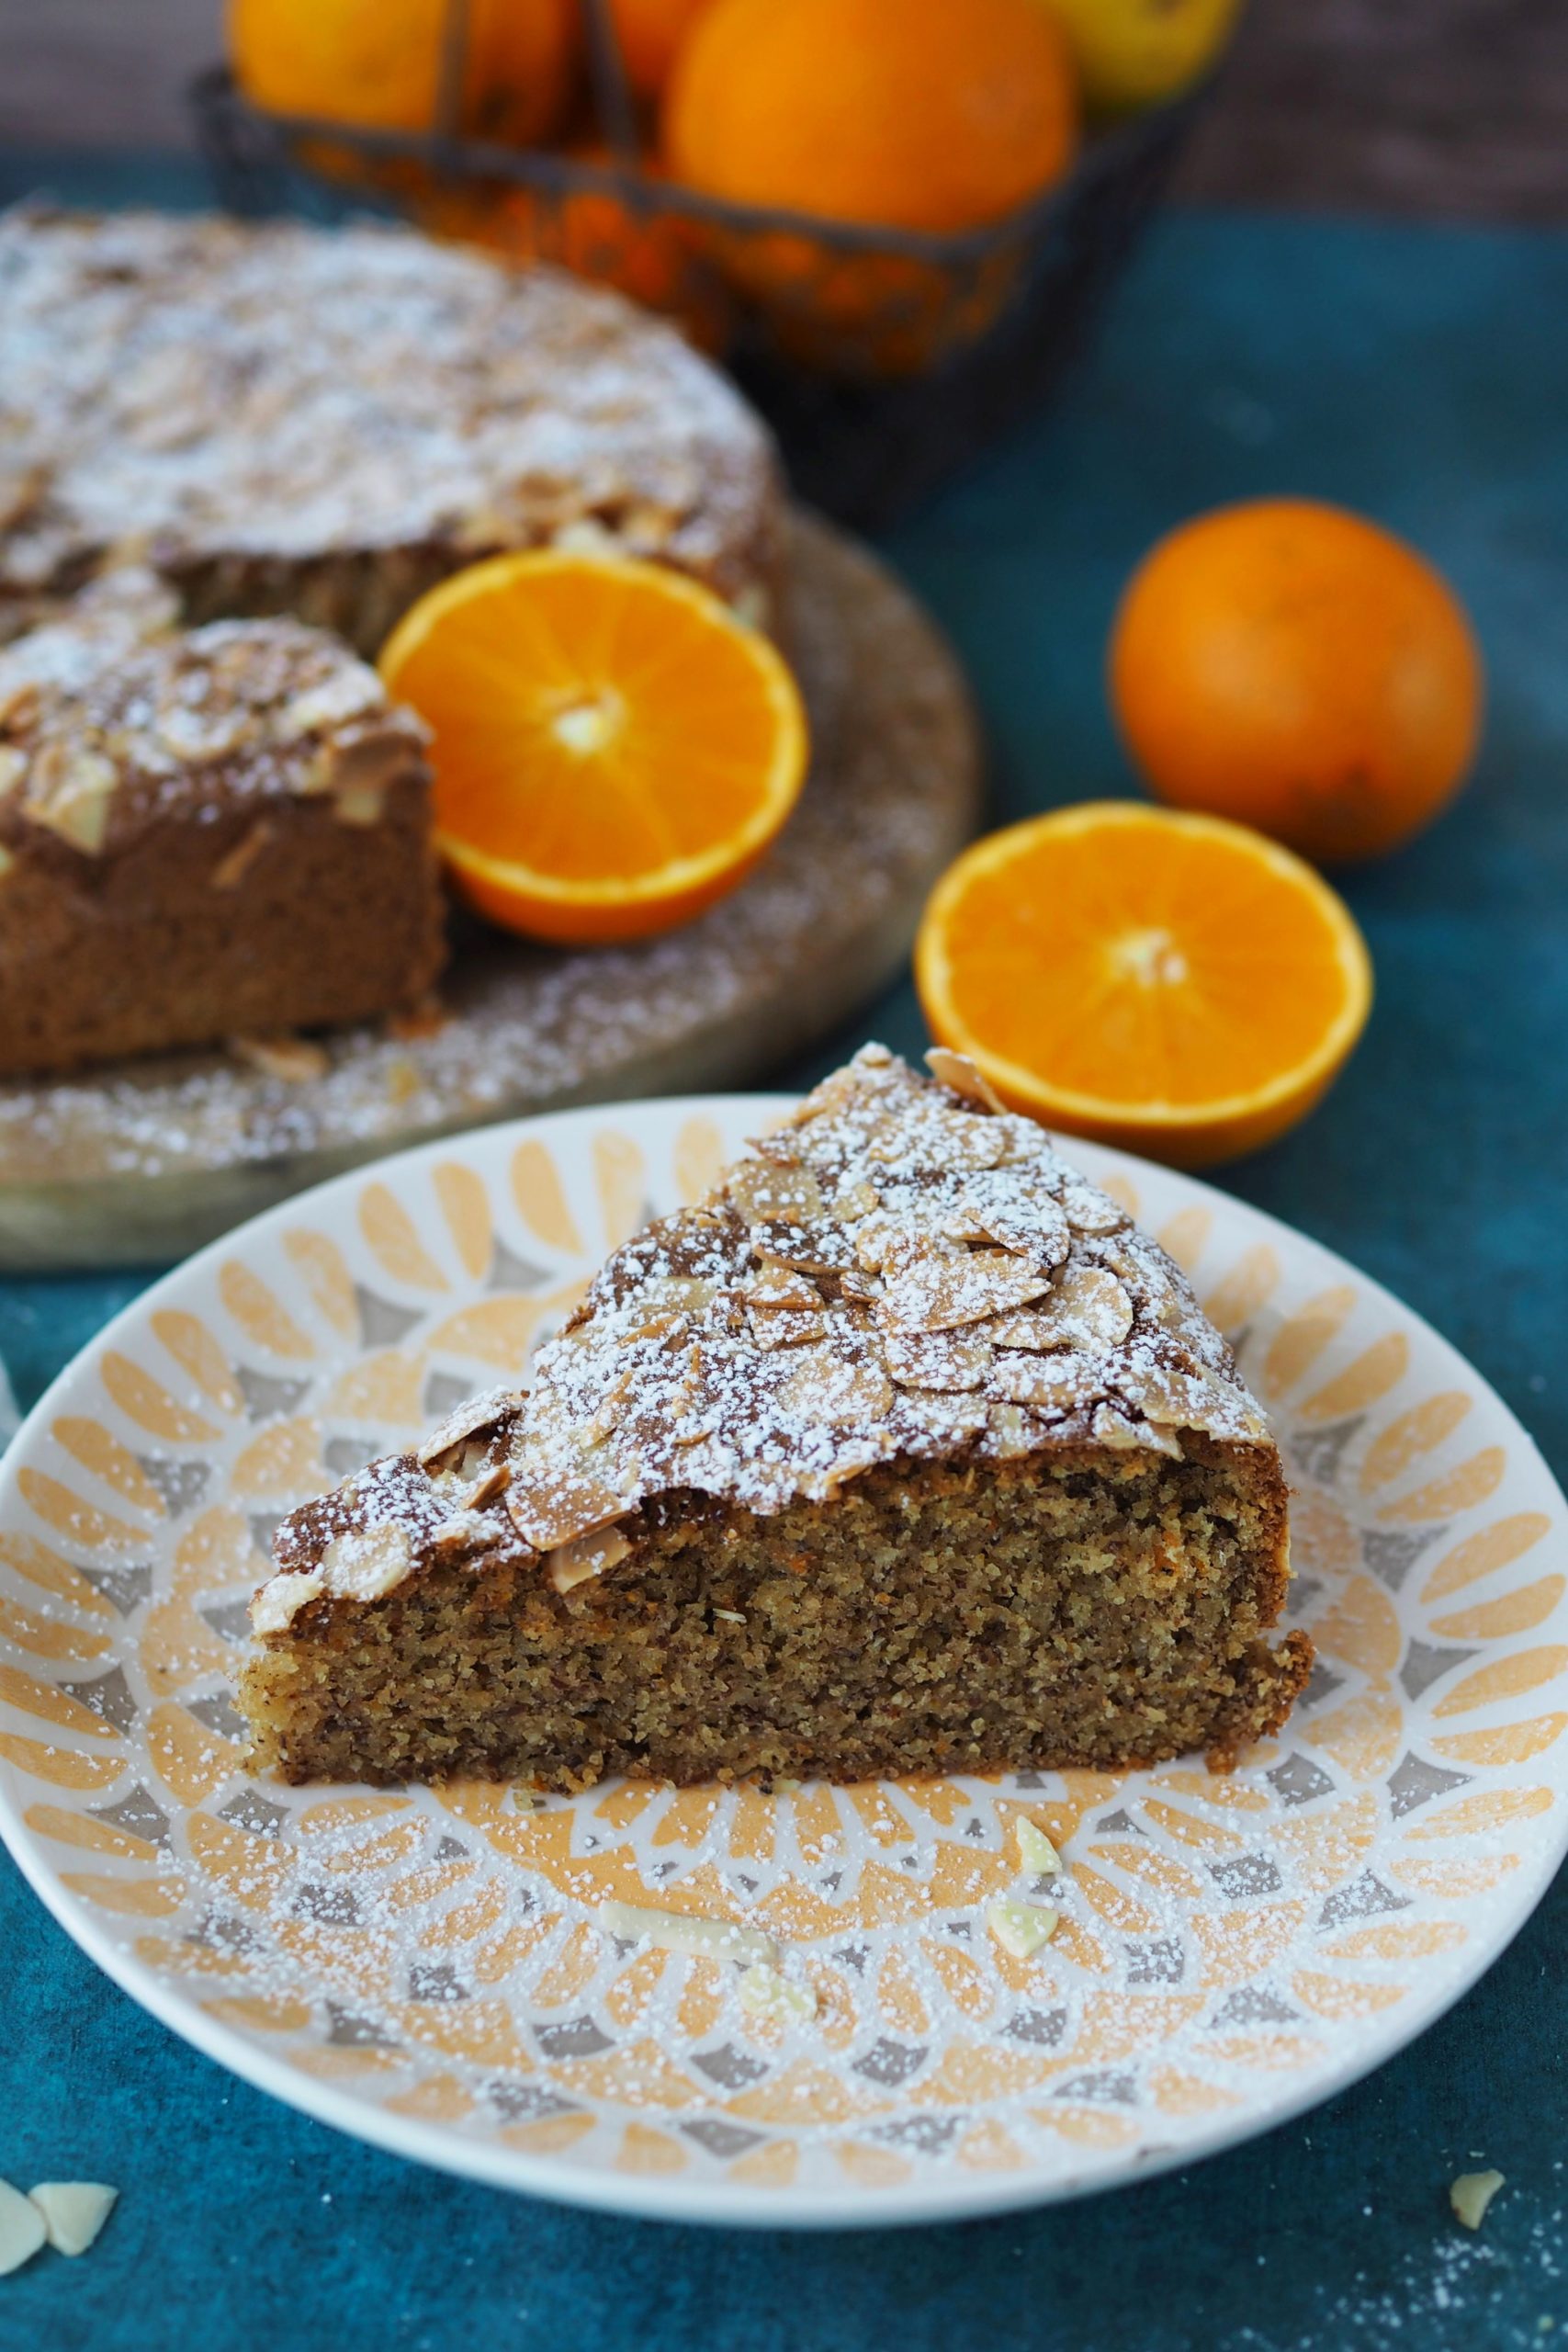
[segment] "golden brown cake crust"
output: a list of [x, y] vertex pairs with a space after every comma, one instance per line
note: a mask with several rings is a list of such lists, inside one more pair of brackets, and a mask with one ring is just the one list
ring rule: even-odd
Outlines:
[[573, 1321], [536, 1359], [535, 1388], [471, 1401], [412, 1454], [378, 1464], [286, 1523], [253, 1617], [261, 1643], [242, 1691], [262, 1759], [295, 1777], [520, 1771], [570, 1788], [613, 1769], [684, 1779], [791, 1771], [852, 1779], [882, 1772], [1141, 1763], [1201, 1747], [1220, 1767], [1285, 1716], [1312, 1661], [1304, 1635], [1269, 1647], [1288, 1578], [1286, 1485], [1268, 1428], [1178, 1271], [1113, 1202], [1068, 1170], [1039, 1127], [993, 1108], [969, 1069], [941, 1057], [936, 1085], [870, 1046], [727, 1174], [705, 1202], [650, 1227], [611, 1258]]
[[614, 295], [547, 269], [511, 270], [479, 254], [368, 223], [338, 229], [152, 214], [75, 215], [30, 205], [0, 219], [0, 610], [68, 594], [107, 561], [146, 560], [178, 587], [186, 619], [287, 613], [338, 632], [370, 654], [417, 595], [465, 562], [518, 547], [594, 544], [668, 561], [754, 608], [775, 588], [782, 553], [781, 480], [767, 432], [721, 376], [671, 329]]
[[423, 729], [412, 713], [390, 705], [377, 675], [330, 638], [291, 622], [223, 623], [184, 633], [172, 627], [173, 597], [149, 572], [126, 570], [93, 585], [58, 619], [0, 649], [0, 1074], [70, 1068], [96, 1059], [360, 1018], [419, 1002], [443, 961], [443, 909], [432, 842]]

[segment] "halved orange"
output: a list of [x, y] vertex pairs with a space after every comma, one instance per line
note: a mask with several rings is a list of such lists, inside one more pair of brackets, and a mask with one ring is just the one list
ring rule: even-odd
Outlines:
[[926, 906], [916, 949], [916, 984], [934, 1038], [973, 1058], [1009, 1105], [1064, 1130], [1094, 1136], [1179, 1166], [1201, 1166], [1260, 1147], [1297, 1123], [1321, 1098], [1354, 1046], [1371, 1007], [1371, 967], [1364, 941], [1345, 904], [1311, 867], [1275, 842], [1227, 820], [1111, 801], [1066, 807], [976, 842], [947, 871]]
[[808, 726], [799, 690], [779, 650], [703, 585], [663, 566], [610, 555], [545, 550], [494, 558], [457, 573], [415, 604], [381, 650], [379, 668], [389, 690], [431, 725], [437, 840], [457, 888], [481, 911], [504, 926], [559, 944], [601, 943], [648, 935], [690, 919], [734, 888], [759, 861], [794, 808], [808, 766]]

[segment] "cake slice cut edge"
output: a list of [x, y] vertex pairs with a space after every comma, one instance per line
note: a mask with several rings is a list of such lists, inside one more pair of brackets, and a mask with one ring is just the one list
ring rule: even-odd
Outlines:
[[1289, 1583], [1287, 1485], [1269, 1429], [1178, 1268], [1115, 1203], [1068, 1169], [1040, 1127], [1002, 1109], [969, 1064], [938, 1052], [931, 1080], [870, 1046], [725, 1172], [705, 1200], [649, 1226], [610, 1257], [569, 1323], [533, 1360], [529, 1385], [468, 1400], [414, 1451], [380, 1459], [281, 1524], [240, 1689], [255, 1768], [294, 1781], [506, 1779], [570, 1792], [614, 1772], [683, 1782], [818, 1777], [838, 1781], [1004, 1770], [1128, 1769], [1201, 1750], [1219, 1770], [1283, 1723], [1312, 1667], [1312, 1643], [1299, 1631], [1270, 1644]]

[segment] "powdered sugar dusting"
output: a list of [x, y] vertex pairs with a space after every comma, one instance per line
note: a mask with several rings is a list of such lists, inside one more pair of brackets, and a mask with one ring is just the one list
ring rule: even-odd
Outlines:
[[0, 594], [46, 594], [111, 554], [140, 551], [170, 574], [218, 560], [257, 557], [304, 565], [332, 551], [453, 549], [458, 556], [544, 542], [594, 517], [629, 551], [666, 556], [735, 594], [764, 573], [776, 490], [769, 441], [738, 395], [674, 333], [612, 295], [545, 269], [521, 273], [396, 230], [363, 224], [336, 230], [131, 213], [100, 220], [24, 208], [0, 221]]

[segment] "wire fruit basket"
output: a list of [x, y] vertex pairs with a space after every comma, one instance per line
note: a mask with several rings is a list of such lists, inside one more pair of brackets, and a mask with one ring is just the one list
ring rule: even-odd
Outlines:
[[470, 0], [446, 0], [436, 94], [429, 126], [394, 131], [263, 109], [242, 93], [227, 66], [203, 72], [189, 91], [199, 138], [221, 203], [242, 216], [298, 212], [332, 220], [375, 205], [451, 234], [482, 220], [486, 242], [506, 250], [505, 223], [517, 225], [518, 251], [615, 281], [656, 307], [674, 307], [695, 339], [718, 355], [777, 433], [798, 494], [859, 528], [879, 528], [974, 460], [1007, 428], [1041, 405], [1077, 352], [1138, 237], [1152, 218], [1210, 83], [1091, 135], [1070, 173], [1039, 198], [985, 228], [953, 236], [905, 232], [724, 202], [661, 177], [649, 168], [607, 0], [583, 0], [594, 151], [502, 145], [465, 133], [463, 99]]

